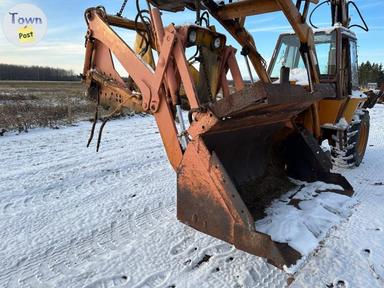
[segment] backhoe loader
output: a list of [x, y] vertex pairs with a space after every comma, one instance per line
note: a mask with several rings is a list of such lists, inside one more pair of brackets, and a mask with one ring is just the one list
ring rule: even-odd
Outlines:
[[[88, 89], [88, 96], [102, 106], [113, 107], [113, 113], [125, 107], [152, 114], [156, 121], [169, 160], [177, 175], [177, 218], [182, 222], [202, 232], [230, 243], [239, 249], [265, 258], [272, 264], [280, 268], [294, 264], [302, 255], [286, 244], [272, 241], [271, 236], [256, 231], [255, 221], [263, 217], [264, 211], [273, 200], [293, 187], [291, 178], [309, 182], [320, 181], [340, 186], [332, 192], [352, 196], [353, 188], [342, 175], [331, 172], [333, 158], [321, 148], [321, 143], [326, 140], [333, 146], [332, 157], [349, 165], [359, 165], [365, 153], [369, 129], [369, 113], [362, 108], [368, 97], [358, 91], [356, 36], [350, 29], [349, 9], [355, 3], [344, 0], [330, 0], [332, 21], [330, 29], [314, 31], [307, 22], [311, 4], [318, 4], [318, 0], [249, 0], [226, 3], [209, 0], [193, 1], [149, 0], [145, 9], [140, 8], [140, 1], [136, 1], [137, 15], [133, 21], [122, 16], [126, 0], [117, 15], [109, 15], [103, 7], [88, 8], [85, 13], [88, 30], [86, 36], [86, 50], [83, 80]], [[269, 69], [258, 51], [254, 40], [246, 28], [246, 17], [280, 11], [291, 24], [294, 33], [280, 35]], [[163, 24], [161, 11], [181, 12], [187, 9], [194, 11], [197, 21], [190, 25]], [[115, 27], [133, 30], [138, 34], [135, 47], [131, 48], [115, 31]], [[128, 79], [124, 79], [115, 70], [113, 54], [129, 74]], [[209, 17], [213, 17], [229, 34], [221, 34], [210, 24]], [[247, 70], [242, 72], [235, 57], [239, 54], [246, 59]], [[234, 38], [241, 48], [240, 52], [228, 44], [227, 36]], [[254, 83], [251, 66], [257, 73], [258, 81]], [[243, 79], [248, 71], [251, 82]], [[156, 64], [153, 53], [157, 54]]]

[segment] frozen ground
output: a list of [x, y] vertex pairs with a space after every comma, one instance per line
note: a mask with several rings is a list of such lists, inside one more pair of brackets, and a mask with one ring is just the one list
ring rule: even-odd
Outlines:
[[[129, 119], [114, 121], [107, 126], [101, 152], [96, 154], [94, 149], [86, 149], [85, 145], [90, 127], [90, 123], [81, 123], [76, 127], [57, 130], [34, 130], [28, 134], [0, 137], [0, 287], [211, 287], [284, 287], [291, 276], [265, 263], [263, 259], [238, 251], [230, 245], [200, 233], [178, 222], [175, 215], [175, 200], [176, 188], [175, 175], [167, 162], [154, 120], [150, 117], [136, 117]], [[317, 250], [309, 255], [304, 265], [294, 276], [292, 287], [384, 287], [384, 106], [379, 106], [372, 111], [372, 130], [365, 162], [357, 169], [340, 171], [350, 180], [356, 190], [355, 199], [360, 203], [352, 209], [352, 215], [333, 228]]]

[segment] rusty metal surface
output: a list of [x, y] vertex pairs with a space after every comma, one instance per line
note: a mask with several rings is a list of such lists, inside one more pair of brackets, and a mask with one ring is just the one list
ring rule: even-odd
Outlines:
[[265, 125], [241, 129], [225, 132], [205, 135], [204, 140], [209, 150], [214, 152], [217, 155], [236, 186], [249, 211], [255, 220], [263, 217], [265, 209], [270, 205], [273, 200], [289, 190], [293, 187], [284, 170], [285, 163], [280, 152], [282, 143], [280, 135], [288, 134], [288, 131], [284, 131], [285, 127], [283, 123]]
[[164, 89], [160, 89], [163, 84], [162, 80], [164, 76], [167, 65], [170, 60], [170, 54], [172, 50], [175, 30], [173, 26], [169, 27], [167, 32], [172, 35], [166, 35], [167, 39], [162, 46], [159, 58], [164, 64], [154, 71], [138, 56], [111, 28], [106, 21], [105, 10], [98, 8], [91, 8], [86, 11], [86, 18], [92, 40], [96, 43], [94, 50], [94, 55], [90, 65], [92, 70], [96, 67], [102, 67], [101, 71], [105, 70], [108, 76], [124, 85], [124, 82], [114, 68], [111, 55], [113, 53], [131, 77], [141, 93], [143, 110], [147, 111], [153, 108], [156, 112], [155, 116], [168, 157], [172, 165], [176, 169], [179, 165], [182, 158], [182, 153], [180, 143], [177, 134], [177, 130], [172, 109], [168, 104], [165, 94]]
[[[218, 35], [216, 31], [202, 28], [205, 47], [210, 50], [201, 57], [212, 58], [207, 63], [213, 66], [205, 80], [200, 74], [200, 80], [215, 84], [209, 95], [200, 95], [184, 50], [194, 43], [189, 43], [189, 29], [196, 29], [195, 25], [177, 27], [173, 24], [164, 29], [158, 9], [151, 10], [152, 31], [159, 55], [157, 65], [151, 67], [110, 28], [109, 21], [129, 29], [131, 22], [108, 17], [102, 8], [87, 9], [86, 17], [88, 28], [87, 58], [84, 67], [86, 82], [93, 88], [92, 84], [99, 84], [102, 101], [123, 103], [124, 99], [136, 97], [143, 110], [152, 112], [155, 117], [170, 163], [177, 172], [177, 216], [179, 220], [198, 230], [233, 244], [244, 251], [267, 258], [269, 262], [280, 268], [295, 263], [300, 256], [298, 252], [284, 244], [273, 242], [269, 236], [255, 231], [255, 221], [263, 216], [264, 209], [275, 199], [293, 187], [288, 176], [310, 181], [318, 180], [341, 185], [344, 190], [340, 192], [350, 195], [354, 190], [342, 176], [329, 173], [330, 167], [325, 154], [318, 151], [320, 147], [311, 133], [298, 127], [295, 119], [305, 111], [316, 108], [316, 103], [323, 98], [335, 97], [335, 88], [331, 85], [315, 85], [314, 94], [299, 86], [265, 84], [270, 82], [261, 58], [256, 49], [252, 38], [237, 19], [219, 20], [244, 47], [250, 49], [249, 56], [264, 83], [258, 83], [246, 88], [236, 61], [234, 48], [227, 46], [215, 51], [209, 47]], [[190, 128], [186, 131], [178, 131], [174, 112], [179, 100], [181, 86], [185, 92], [190, 106]], [[165, 10], [178, 11], [190, 6], [193, 1], [175, 1], [158, 0], [150, 2]], [[127, 71], [135, 86], [128, 87], [116, 71], [113, 63], [112, 52]], [[284, 0], [276, 0], [288, 16], [297, 17], [296, 10]], [[230, 95], [226, 74], [231, 71], [237, 92]], [[206, 8], [216, 16], [217, 4], [210, 0], [205, 0]], [[216, 102], [221, 87], [224, 98]], [[307, 28], [296, 23], [296, 29]], [[180, 143], [183, 136], [189, 143]]]
[[[110, 107], [115, 108], [119, 107], [133, 109], [131, 111], [142, 112], [141, 99], [141, 94], [133, 94], [126, 86], [119, 83], [110, 78], [105, 75], [101, 74], [94, 70], [87, 75], [99, 88], [98, 99], [100, 105], [106, 108]], [[90, 95], [91, 97], [95, 97], [95, 95]], [[92, 100], [97, 100], [96, 98]]]
[[150, 0], [149, 2], [155, 6], [162, 10], [174, 12], [182, 11], [186, 8], [191, 8], [193, 9], [196, 2], [195, 0], [185, 0], [181, 1], [167, 0]]
[[273, 242], [269, 236], [255, 231], [254, 219], [236, 188], [232, 177], [228, 175], [226, 170], [216, 154], [210, 154], [204, 144], [201, 140], [196, 140], [189, 145], [178, 174], [177, 215], [178, 219], [184, 223], [200, 231], [233, 244], [238, 248], [247, 252], [267, 258], [269, 262], [276, 266], [281, 268], [285, 265], [293, 265], [300, 256], [298, 252], [286, 245]]
[[[254, 115], [260, 113], [262, 114], [287, 109], [288, 112], [290, 107], [296, 107], [296, 114], [308, 108], [311, 104], [324, 98], [331, 98], [335, 97], [335, 90], [333, 84], [319, 84], [315, 86], [315, 93], [310, 93], [304, 87], [287, 84], [269, 84], [258, 82], [247, 87], [241, 91], [235, 93], [210, 105], [210, 108], [218, 118], [229, 117], [234, 117], [248, 113], [252, 113]], [[272, 108], [270, 107], [279, 105], [279, 107]]]
[[285, 147], [284, 156], [287, 160], [287, 173], [290, 177], [310, 182], [321, 181], [331, 184], [339, 185], [343, 189], [332, 191], [336, 193], [348, 196], [352, 196], [354, 192], [353, 188], [346, 178], [339, 174], [331, 172], [332, 165], [330, 156], [322, 150], [322, 148], [318, 145], [317, 141], [306, 129], [298, 128], [294, 134], [289, 138], [287, 139]]
[[[311, 182], [318, 181], [340, 185], [341, 189], [333, 192], [347, 195], [353, 195], [353, 189], [346, 179], [338, 174], [330, 173], [331, 164], [330, 160], [317, 143], [315, 138], [305, 130], [298, 129], [293, 126], [289, 126], [284, 120], [276, 123], [257, 123], [253, 117], [253, 125], [247, 126], [243, 123], [235, 129], [219, 129], [210, 134], [210, 129], [214, 129], [217, 123], [239, 121], [244, 121], [244, 119], [229, 119], [225, 121], [219, 121], [202, 113], [197, 122], [207, 124], [207, 131], [201, 136], [196, 136], [188, 146], [178, 173], [178, 219], [198, 230], [233, 244], [239, 249], [268, 259], [271, 264], [281, 268], [285, 265], [294, 264], [300, 257], [299, 253], [285, 244], [273, 242], [270, 237], [255, 231], [254, 222], [264, 217], [264, 211], [273, 200], [295, 187], [287, 176]], [[210, 122], [204, 120], [205, 116], [210, 118], [212, 125], [208, 126]]]
[[295, 264], [301, 258], [301, 254], [297, 251], [286, 244], [282, 243], [275, 242], [271, 240], [270, 236], [262, 233], [249, 231], [238, 225], [235, 225], [235, 247], [246, 252], [262, 257], [267, 259], [267, 262], [283, 270], [284, 266], [288, 267]]
[[106, 19], [109, 25], [110, 25], [131, 30], [146, 32], [146, 28], [144, 24], [140, 22], [135, 23], [135, 21], [129, 20], [129, 19], [113, 15], [106, 15]]
[[364, 93], [368, 96], [368, 98], [364, 104], [363, 107], [365, 109], [369, 109], [373, 108], [376, 104], [382, 102], [384, 95], [384, 91], [377, 92], [369, 91]]
[[261, 80], [262, 81], [267, 83], [271, 82], [269, 76], [263, 63], [263, 59], [256, 49], [256, 45], [252, 36], [237, 19], [230, 19], [226, 20], [221, 18], [218, 14], [219, 5], [215, 1], [211, 0], [203, 0], [202, 2], [207, 9], [214, 18], [225, 28], [248, 53], [248, 56], [258, 75]]
[[222, 19], [232, 19], [255, 15], [259, 14], [263, 14], [273, 12], [280, 11], [280, 8], [277, 3], [273, 0], [246, 0], [244, 1], [234, 2], [224, 5], [220, 5], [217, 10], [217, 15]]
[[[329, 173], [329, 167], [321, 155], [304, 157], [305, 149], [309, 150], [316, 155], [318, 151], [307, 147], [310, 140], [295, 143], [297, 149], [293, 150], [287, 140], [297, 132], [285, 127], [284, 123], [280, 123], [211, 135], [206, 133], [202, 138], [198, 136], [188, 146], [178, 173], [177, 211], [178, 219], [184, 223], [202, 232], [223, 240], [246, 252], [266, 258], [272, 264], [280, 268], [284, 266], [294, 264], [301, 257], [299, 253], [285, 244], [277, 243], [271, 240], [269, 236], [255, 231], [255, 221], [263, 217], [264, 209], [268, 207], [273, 200], [294, 187], [287, 177], [288, 173], [295, 172], [298, 179], [313, 181], [321, 181], [338, 185], [344, 188], [333, 192], [352, 196], [353, 189], [345, 178], [338, 174]], [[299, 166], [292, 165], [292, 159], [297, 159]]]

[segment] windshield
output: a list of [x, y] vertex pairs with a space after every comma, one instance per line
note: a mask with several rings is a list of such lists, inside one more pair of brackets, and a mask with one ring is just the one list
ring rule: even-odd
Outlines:
[[[300, 42], [296, 35], [284, 35], [280, 38], [280, 42], [277, 47], [278, 50], [275, 56], [271, 63], [272, 67], [269, 71], [271, 78], [280, 78], [280, 71], [282, 66], [289, 67], [291, 70], [291, 75], [299, 72], [302, 73], [305, 69], [305, 67], [299, 51], [300, 46]], [[319, 32], [314, 35], [318, 63], [321, 75], [335, 75], [336, 71], [336, 32], [329, 33]]]

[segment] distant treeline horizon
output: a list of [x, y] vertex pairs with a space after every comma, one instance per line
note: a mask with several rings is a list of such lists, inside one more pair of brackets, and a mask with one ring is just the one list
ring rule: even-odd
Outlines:
[[80, 81], [80, 75], [76, 74], [73, 70], [69, 70], [58, 68], [47, 67], [41, 66], [29, 66], [9, 64], [0, 64], [0, 80], [7, 81], [17, 80], [32, 81]]
[[365, 87], [370, 83], [376, 83], [379, 87], [384, 84], [384, 69], [383, 64], [376, 63], [368, 61], [367, 62], [363, 62], [359, 67], [359, 78], [360, 86]]
[[[0, 81], [23, 81], [78, 81], [82, 78], [72, 70], [68, 70], [60, 68], [56, 68], [45, 66], [32, 66], [8, 64], [0, 64]], [[360, 64], [359, 69], [359, 81], [361, 86], [365, 87], [369, 83], [377, 83], [379, 86], [384, 83], [384, 68], [382, 64], [374, 63], [368, 61]]]

